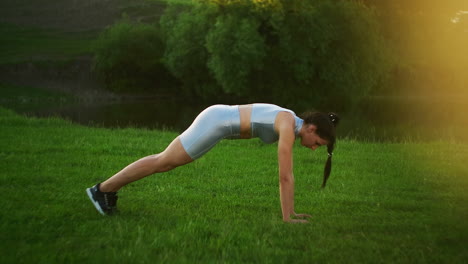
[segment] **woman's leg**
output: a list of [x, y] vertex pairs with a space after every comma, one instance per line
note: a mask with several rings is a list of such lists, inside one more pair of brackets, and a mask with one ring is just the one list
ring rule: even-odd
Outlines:
[[131, 164], [107, 180], [86, 190], [88, 196], [98, 211], [104, 215], [110, 215], [117, 211], [117, 191], [124, 186], [130, 183], [155, 173], [164, 172], [171, 170], [179, 166], [189, 163], [205, 154], [221, 140], [226, 137], [234, 137], [239, 135], [239, 112], [237, 106], [229, 106], [217, 105], [205, 109], [194, 121], [191, 126], [178, 137], [162, 152], [158, 154], [145, 157]]
[[107, 180], [100, 184], [99, 189], [102, 192], [115, 192], [127, 184], [145, 177], [152, 174], [171, 170], [177, 167], [191, 162], [206, 153], [222, 139], [228, 136], [239, 136], [239, 111], [237, 106], [216, 105], [208, 108], [200, 113], [189, 128], [178, 137], [161, 153], [145, 157], [131, 164]]
[[155, 173], [164, 172], [169, 171], [179, 166], [192, 162], [193, 160], [187, 153], [183, 147], [178, 136], [164, 151], [158, 154], [148, 156], [136, 161], [129, 165], [113, 176], [100, 184], [99, 188], [101, 192], [115, 192], [124, 186], [130, 183], [138, 180]]

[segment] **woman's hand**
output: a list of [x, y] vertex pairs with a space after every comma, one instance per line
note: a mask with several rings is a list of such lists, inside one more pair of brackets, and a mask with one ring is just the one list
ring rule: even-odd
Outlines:
[[311, 218], [312, 216], [308, 214], [301, 214], [293, 213], [293, 216], [299, 218]]
[[303, 218], [312, 218], [311, 217], [311, 215], [305, 214], [301, 214], [293, 213], [292, 216], [297, 218], [301, 218], [303, 219], [294, 219], [290, 218], [283, 221], [290, 223], [308, 223], [309, 221]]

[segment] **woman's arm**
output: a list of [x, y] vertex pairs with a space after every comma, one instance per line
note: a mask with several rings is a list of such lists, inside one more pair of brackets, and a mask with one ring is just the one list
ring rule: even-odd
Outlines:
[[286, 222], [307, 222], [307, 220], [291, 219], [291, 216], [310, 217], [307, 215], [299, 215], [294, 212], [294, 187], [293, 164], [293, 155], [292, 151], [295, 138], [294, 129], [294, 118], [290, 113], [282, 112], [278, 114], [275, 124], [279, 136], [278, 149], [279, 176], [280, 192], [280, 196], [283, 219]]

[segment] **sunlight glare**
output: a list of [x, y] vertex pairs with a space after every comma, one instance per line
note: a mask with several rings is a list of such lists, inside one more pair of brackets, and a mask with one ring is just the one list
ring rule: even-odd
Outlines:
[[457, 12], [455, 16], [451, 19], [452, 23], [454, 23], [455, 24], [460, 22], [460, 20], [463, 15], [468, 15], [468, 11], [463, 11], [461, 10]]

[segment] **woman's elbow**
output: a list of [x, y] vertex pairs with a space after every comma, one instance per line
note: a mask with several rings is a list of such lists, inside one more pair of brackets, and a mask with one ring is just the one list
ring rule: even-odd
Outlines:
[[283, 173], [285, 174], [280, 174], [280, 175], [279, 179], [280, 183], [284, 184], [291, 183], [292, 181], [292, 175], [288, 173]]

